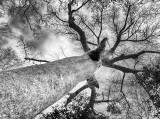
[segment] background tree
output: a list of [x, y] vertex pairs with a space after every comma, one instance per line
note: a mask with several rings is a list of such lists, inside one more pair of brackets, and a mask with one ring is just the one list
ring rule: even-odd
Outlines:
[[[8, 29], [16, 29], [20, 30], [23, 37], [19, 37], [19, 41], [22, 45], [22, 49], [24, 50], [24, 59], [37, 60], [33, 58], [35, 54], [38, 56], [38, 50], [39, 44], [43, 43], [43, 38], [47, 35], [46, 30], [53, 31], [57, 33], [57, 35], [62, 35], [72, 41], [75, 45], [78, 44], [77, 47], [85, 52], [98, 46], [102, 38], [106, 37], [109, 39], [107, 45], [106, 51], [102, 58], [102, 65], [113, 70], [117, 71], [113, 73], [119, 73], [121, 80], [117, 89], [124, 99], [128, 107], [126, 113], [127, 115], [130, 108], [128, 98], [129, 98], [123, 88], [125, 82], [132, 82], [130, 79], [130, 74], [138, 80], [137, 76], [140, 72], [144, 72], [144, 65], [148, 64], [151, 60], [155, 60], [159, 54], [159, 41], [158, 43], [159, 35], [159, 1], [143, 0], [117, 0], [113, 1], [107, 0], [60, 0], [56, 1], [52, 0], [9, 0], [1, 1], [1, 13], [3, 18], [7, 14], [9, 18], [7, 23]], [[31, 40], [25, 37], [26, 33], [32, 35]], [[93, 97], [95, 97], [93, 92]], [[94, 89], [91, 91], [94, 92]]]

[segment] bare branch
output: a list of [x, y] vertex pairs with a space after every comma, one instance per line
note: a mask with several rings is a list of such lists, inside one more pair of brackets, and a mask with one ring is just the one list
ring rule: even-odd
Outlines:
[[120, 91], [122, 94], [128, 106], [128, 111], [130, 107], [130, 105], [128, 101], [124, 92], [123, 91], [123, 86], [125, 77], [125, 73], [124, 72], [122, 79]]
[[32, 27], [28, 18], [26, 14], [24, 13], [25, 16], [31, 30], [32, 30]]
[[116, 62], [119, 61], [129, 59], [133, 58], [131, 59], [136, 59], [141, 55], [147, 53], [156, 53], [160, 54], [160, 51], [142, 51], [140, 52], [139, 52], [135, 54], [131, 54], [127, 55], [123, 54], [118, 57], [113, 58], [110, 62], [111, 64]]
[[132, 69], [118, 65], [115, 64], [109, 65], [107, 61], [107, 63], [103, 62], [102, 61], [102, 65], [107, 67], [116, 69], [126, 73], [133, 73], [144, 72], [142, 70], [138, 70]]
[[20, 8], [16, 15], [20, 13], [19, 12], [26, 6], [28, 0], [25, 0], [25, 2], [23, 6], [21, 7]]
[[130, 4], [128, 7], [128, 9], [127, 14], [125, 20], [124, 25], [120, 31], [121, 34], [123, 31], [123, 29], [124, 31], [127, 25], [127, 22], [130, 10], [131, 6]]
[[83, 86], [77, 90], [73, 93], [71, 93], [69, 94], [69, 98], [68, 98], [66, 103], [65, 104], [66, 107], [72, 100], [73, 99], [82, 91], [86, 89], [87, 88], [89, 88], [89, 85], [87, 84]]
[[29, 25], [31, 30], [32, 30], [32, 27], [28, 18], [26, 14], [26, 13], [30, 7], [30, 5], [25, 9], [24, 13], [24, 17], [25, 16], [27, 21]]
[[26, 57], [23, 59], [31, 61], [44, 62], [46, 63], [51, 61], [43, 60], [36, 59], [32, 58]]
[[123, 30], [125, 30], [127, 23], [127, 21], [130, 10], [131, 5], [129, 5], [126, 17], [124, 25], [118, 34], [117, 33], [117, 38], [115, 43], [112, 48], [111, 48], [109, 52], [112, 54], [114, 53], [119, 44], [120, 43], [123, 32]]
[[[87, 42], [87, 43], [94, 46], [98, 46], [98, 45], [92, 42], [88, 41]], [[75, 40], [79, 41], [81, 40], [77, 39]]]
[[78, 11], [80, 9], [90, 1], [90, 0], [85, 1], [87, 2], [82, 3], [82, 5], [78, 8], [75, 10], [71, 10], [74, 12]]
[[79, 26], [75, 24], [75, 18], [72, 16], [73, 14], [72, 6], [74, 2], [74, 0], [72, 0], [72, 1], [68, 3], [68, 10], [69, 20], [68, 18], [69, 27], [76, 31], [79, 35], [81, 44], [82, 44], [83, 50], [86, 52], [90, 50], [89, 46], [88, 46], [86, 38], [85, 33]]
[[114, 11], [112, 20], [116, 33], [117, 35], [118, 33], [118, 27], [116, 23], [115, 22], [115, 13]]
[[99, 45], [100, 41], [100, 37], [102, 33], [103, 25], [103, 17], [102, 19], [103, 15], [103, 8], [101, 11], [101, 16], [100, 25], [100, 29], [98, 37], [97, 41], [98, 40], [97, 44], [98, 43]]
[[53, 11], [53, 8], [51, 13], [53, 13], [57, 19], [61, 21], [61, 22], [68, 23], [68, 21], [63, 20], [56, 14], [57, 13]]
[[127, 27], [123, 32], [123, 33], [129, 29], [135, 22], [132, 22], [131, 24], [127, 26]]
[[31, 5], [35, 11], [40, 17], [42, 20], [42, 15], [37, 11], [35, 7], [32, 3], [31, 0], [28, 0]]
[[104, 99], [104, 95], [102, 91], [102, 96], [103, 96], [102, 100], [95, 100], [95, 103], [102, 103], [107, 102], [105, 103], [112, 102], [118, 102], [122, 100], [123, 99], [123, 95], [122, 97], [119, 97], [115, 99], [110, 100], [109, 98], [110, 92], [110, 88], [109, 86], [108, 99], [106, 100]]
[[91, 32], [97, 39], [98, 37], [95, 33], [84, 21], [83, 19], [82, 22]]
[[124, 91], [123, 90], [123, 86], [125, 75], [125, 74], [124, 72], [121, 84], [120, 92]]
[[107, 102], [105, 103], [112, 102], [118, 102], [122, 100], [124, 98], [122, 97], [118, 99], [107, 100], [109, 99], [105, 100], [95, 100], [95, 103], [102, 103]]
[[64, 52], [63, 47], [60, 47], [61, 50], [65, 58], [67, 58], [66, 54]]

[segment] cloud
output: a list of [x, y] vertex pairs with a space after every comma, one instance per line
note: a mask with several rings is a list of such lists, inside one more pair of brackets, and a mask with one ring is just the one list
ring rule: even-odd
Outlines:
[[59, 59], [66, 57], [74, 56], [77, 55], [81, 55], [75, 51], [74, 50], [74, 45], [67, 37], [63, 36], [58, 36], [54, 33], [50, 33], [47, 38], [42, 47], [46, 57], [49, 58], [54, 57], [54, 55], [58, 55]]

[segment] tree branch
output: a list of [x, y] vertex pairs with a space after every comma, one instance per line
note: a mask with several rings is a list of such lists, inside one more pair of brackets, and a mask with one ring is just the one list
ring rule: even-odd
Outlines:
[[118, 65], [114, 64], [107, 64], [109, 63], [102, 62], [102, 66], [106, 66], [107, 67], [116, 69], [126, 73], [133, 73], [144, 72], [142, 70], [138, 70], [132, 69]]
[[33, 61], [42, 62], [46, 62], [46, 63], [51, 61], [43, 60], [36, 59], [32, 58], [26, 57], [23, 59], [31, 61], [32, 60]]
[[98, 37], [95, 33], [84, 21], [83, 19], [82, 22], [91, 32], [97, 39]]
[[72, 11], [75, 12], [82, 8], [83, 6], [87, 4], [90, 0], [85, 1], [87, 2], [82, 3], [82, 5], [78, 8], [75, 10]]
[[96, 92], [95, 87], [99, 88], [99, 86], [98, 82], [95, 77], [94, 75], [92, 76], [88, 79], [87, 78], [87, 83], [77, 90], [76, 91], [69, 94], [69, 98], [68, 98], [66, 103], [65, 106], [67, 106], [72, 100], [73, 99], [82, 91], [86, 89], [86, 88], [90, 88], [91, 90], [91, 95], [90, 100], [88, 104], [85, 109], [86, 110], [90, 108], [93, 109], [94, 103], [96, 96]]
[[110, 62], [112, 64], [118, 61], [124, 60], [132, 58], [132, 59], [136, 59], [141, 55], [147, 53], [156, 53], [160, 54], [160, 51], [141, 51], [141, 52], [134, 54], [125, 55], [123, 54], [118, 57], [113, 58]]
[[125, 77], [125, 73], [124, 72], [122, 79], [120, 91], [125, 99], [126, 102], [128, 106], [128, 111], [130, 107], [130, 105], [128, 101], [124, 92], [123, 91], [123, 86]]
[[131, 6], [131, 5], [128, 6], [127, 15], [126, 16], [124, 25], [120, 31], [121, 34], [123, 31], [123, 29], [124, 31], [127, 25], [127, 22], [130, 10]]
[[[98, 46], [98, 45], [92, 42], [88, 41], [86, 42], [91, 45]], [[75, 40], [79, 41], [81, 40], [77, 39]]]
[[114, 63], [119, 61], [128, 59], [133, 58], [131, 59], [136, 59], [141, 55], [147, 53], [156, 53], [160, 54], [160, 51], [141, 51], [141, 52], [134, 54], [126, 55], [126, 56], [123, 54], [118, 57], [113, 58], [112, 60], [108, 60], [108, 62], [106, 59], [102, 59], [102, 65], [107, 67], [114, 68], [123, 72], [128, 73], [134, 73], [143, 72], [143, 70], [140, 70], [132, 69], [118, 65], [114, 64]]
[[117, 35], [118, 33], [118, 27], [116, 23], [115, 22], [115, 13], [114, 11], [112, 20], [116, 33]]
[[[127, 24], [127, 20], [129, 15], [131, 5], [129, 5], [129, 6], [126, 17], [124, 25], [120, 31], [119, 30], [119, 34], [116, 30], [117, 34], [117, 38], [115, 43], [112, 48], [111, 48], [109, 52], [112, 54], [114, 53], [119, 44], [120, 43], [123, 32], [123, 30], [125, 30]], [[117, 26], [116, 25], [116, 27], [117, 27]]]
[[125, 74], [124, 72], [121, 84], [120, 92], [122, 92], [123, 91], [123, 87], [125, 75]]
[[29, 2], [35, 11], [40, 17], [42, 20], [42, 15], [38, 12], [33, 4], [32, 4], [31, 0], [29, 0]]
[[89, 46], [88, 46], [86, 38], [85, 33], [79, 26], [75, 24], [75, 18], [72, 16], [74, 11], [72, 10], [72, 6], [74, 2], [74, 0], [72, 0], [72, 1], [68, 3], [68, 12], [69, 20], [68, 18], [69, 27], [76, 31], [79, 35], [81, 44], [82, 44], [83, 50], [86, 52], [90, 50]]
[[63, 20], [56, 14], [57, 13], [53, 11], [53, 10], [52, 8], [52, 12], [58, 20], [62, 21], [60, 22], [68, 23], [68, 21]]
[[122, 100], [124, 98], [122, 97], [118, 99], [107, 100], [109, 99], [105, 100], [95, 100], [95, 103], [102, 103], [107, 102], [105, 103], [112, 102], [118, 102]]
[[102, 33], [103, 25], [103, 17], [102, 19], [103, 15], [103, 8], [101, 11], [101, 16], [100, 25], [100, 29], [98, 37], [97, 41], [98, 40], [97, 44], [98, 42], [98, 45], [100, 41], [100, 37]]
[[85, 85], [84, 85], [80, 88], [74, 92], [69, 94], [69, 98], [68, 98], [66, 103], [65, 104], [66, 107], [72, 100], [73, 99], [74, 99], [79, 93], [87, 88], [89, 88], [89, 85], [87, 84]]
[[91, 92], [90, 101], [89, 102], [85, 109], [86, 110], [88, 110], [90, 107], [93, 111], [94, 110], [94, 106], [96, 95], [96, 90], [94, 86], [92, 86], [91, 88], [90, 86]]

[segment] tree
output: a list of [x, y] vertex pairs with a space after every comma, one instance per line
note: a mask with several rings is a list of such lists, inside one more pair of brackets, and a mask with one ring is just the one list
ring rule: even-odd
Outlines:
[[[144, 72], [143, 66], [147, 64], [152, 60], [158, 56], [160, 52], [158, 40], [159, 36], [159, 1], [143, 0], [116, 0], [112, 1], [102, 0], [60, 0], [56, 1], [52, 0], [19, 0], [19, 3], [15, 0], [10, 1], [6, 0], [7, 1], [2, 1], [3, 7], [8, 13], [11, 19], [10, 20], [9, 26], [20, 29], [23, 34], [30, 31], [34, 34], [34, 39], [32, 42], [26, 40], [23, 44], [25, 50], [33, 51], [32, 48], [36, 48], [36, 42], [45, 29], [50, 29], [56, 31], [57, 34], [67, 36], [75, 42], [80, 42], [83, 51], [86, 52], [96, 47], [100, 44], [101, 39], [108, 37], [107, 45], [108, 43], [107, 49], [102, 57], [102, 66], [116, 70], [121, 71], [120, 75], [122, 77], [120, 85], [119, 91], [124, 97], [126, 102], [128, 103], [126, 96], [123, 90], [123, 86], [124, 80], [128, 79], [128, 74], [132, 74], [135, 76], [139, 75], [140, 72]], [[92, 101], [91, 105], [93, 104], [95, 96], [95, 92], [93, 87], [92, 93]], [[27, 59], [36, 60], [33, 58], [29, 58], [33, 55], [26, 53], [25, 57]]]
[[[106, 39], [104, 39], [96, 50], [91, 51], [81, 56], [67, 58], [60, 60], [51, 62], [44, 64], [15, 69], [1, 72], [0, 74], [1, 80], [0, 85], [1, 99], [1, 103], [0, 101], [1, 106], [0, 110], [1, 118], [22, 118], [29, 119], [34, 117], [38, 114], [43, 110], [51, 105], [61, 98], [63, 96], [69, 92], [78, 82], [88, 79], [90, 79], [95, 71], [100, 65], [100, 55], [103, 51], [105, 47], [105, 43]], [[91, 82], [91, 86], [96, 86], [98, 85], [96, 80], [92, 80], [94, 81], [88, 81]]]

